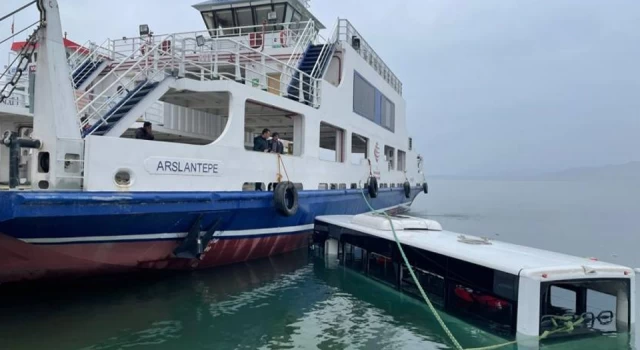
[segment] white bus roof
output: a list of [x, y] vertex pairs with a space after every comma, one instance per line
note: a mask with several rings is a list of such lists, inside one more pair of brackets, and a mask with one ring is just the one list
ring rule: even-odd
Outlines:
[[[537, 280], [546, 281], [570, 279], [621, 278], [631, 278], [634, 274], [631, 268], [580, 257], [492, 240], [487, 241], [479, 237], [441, 230], [440, 225], [431, 220], [405, 216], [393, 216], [393, 222], [400, 243], [493, 269], [516, 275], [524, 275]], [[315, 220], [388, 240], [395, 241], [387, 217], [369, 214], [318, 216]]]

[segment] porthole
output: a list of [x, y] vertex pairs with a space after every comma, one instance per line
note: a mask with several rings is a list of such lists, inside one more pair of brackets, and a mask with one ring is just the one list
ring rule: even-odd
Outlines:
[[116, 173], [114, 177], [114, 180], [117, 186], [130, 186], [132, 182], [132, 178], [131, 174], [129, 170], [121, 169], [116, 172]]

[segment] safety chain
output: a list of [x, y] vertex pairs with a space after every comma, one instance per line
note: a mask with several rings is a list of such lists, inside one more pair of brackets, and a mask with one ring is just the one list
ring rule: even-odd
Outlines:
[[0, 92], [0, 103], [2, 103], [11, 96], [17, 85], [24, 71], [27, 67], [30, 59], [36, 48], [37, 34], [41, 26], [39, 25], [29, 37], [19, 53], [18, 56], [0, 77], [3, 77], [13, 65], [18, 58], [20, 59], [17, 65], [16, 71], [10, 81], [10, 82], [3, 86]]

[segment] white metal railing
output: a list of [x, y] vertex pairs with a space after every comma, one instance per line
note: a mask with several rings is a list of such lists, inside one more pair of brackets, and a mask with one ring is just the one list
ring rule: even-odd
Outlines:
[[[116, 79], [100, 93], [96, 95], [95, 100], [89, 103], [78, 112], [78, 119], [82, 120], [80, 124], [81, 129], [86, 129], [90, 122], [97, 119], [97, 124], [93, 125], [87, 135], [94, 133], [100, 125], [106, 124], [111, 116], [106, 114], [118, 103], [125, 103], [134, 96], [131, 94], [127, 95], [127, 91], [132, 91], [137, 88], [142, 81], [146, 81], [150, 82], [163, 80], [168, 74], [166, 70], [176, 67], [176, 63], [174, 55], [161, 50], [161, 43], [149, 48], [144, 55], [138, 58], [129, 57], [129, 60], [123, 60], [100, 80], [107, 82], [115, 75]], [[134, 63], [124, 72], [119, 77], [116, 68], [133, 59]], [[115, 86], [120, 86], [122, 91], [109, 96], [109, 91], [114, 91]], [[86, 92], [77, 99], [87, 97], [90, 92]], [[159, 59], [161, 55], [168, 59]]]
[[[371, 47], [357, 31], [347, 19], [339, 19], [338, 38], [340, 41], [344, 41], [350, 44], [374, 69], [378, 74], [382, 77], [402, 96], [402, 84], [401, 82]], [[359, 47], [354, 47], [353, 38], [359, 39]]]
[[339, 22], [336, 24], [332, 33], [328, 40], [324, 40], [324, 45], [320, 53], [312, 71], [311, 74], [312, 77], [321, 78], [323, 77], [324, 69], [326, 69], [329, 62], [333, 53], [333, 50], [338, 39], [338, 30]]
[[[199, 73], [213, 77], [231, 78], [236, 81], [252, 82], [253, 86], [266, 90], [271, 86], [269, 82], [279, 85], [278, 92], [281, 96], [289, 96], [288, 89], [291, 81], [297, 77], [298, 81], [295, 87], [297, 95], [293, 97], [299, 101], [316, 107], [319, 106], [319, 96], [315, 80], [309, 75], [294, 67], [287, 66], [287, 63], [231, 39], [223, 38], [211, 38], [202, 46], [195, 49], [198, 53], [197, 62], [203, 68]], [[188, 68], [194, 62], [186, 60], [184, 65]], [[268, 73], [270, 73], [280, 74], [279, 80]], [[207, 80], [203, 76], [200, 80]], [[258, 79], [257, 83], [251, 79]], [[232, 68], [230, 71], [224, 68]], [[244, 69], [244, 76], [241, 74]]]
[[161, 43], [169, 37], [174, 40], [165, 43], [168, 47], [177, 40], [188, 38], [195, 38], [200, 35], [210, 38], [231, 38], [247, 46], [259, 49], [263, 48], [266, 43], [275, 41], [283, 46], [288, 47], [297, 43], [306, 27], [307, 22], [286, 22], [288, 23], [270, 24], [212, 29], [208, 30], [184, 32], [141, 37], [137, 36], [115, 40], [111, 40], [108, 45], [110, 51], [122, 56], [128, 56], [134, 53], [141, 54], [141, 49]]
[[[289, 59], [286, 64], [286, 68], [291, 76], [293, 69], [297, 69], [305, 51], [316, 39], [318, 35], [318, 31], [315, 27], [315, 21], [309, 20], [306, 25], [295, 45], [292, 52], [289, 57]], [[287, 85], [291, 83], [291, 81], [287, 81]]]

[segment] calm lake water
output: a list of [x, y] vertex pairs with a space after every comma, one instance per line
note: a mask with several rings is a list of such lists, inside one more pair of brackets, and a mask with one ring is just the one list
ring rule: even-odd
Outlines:
[[[451, 349], [444, 333], [421, 302], [314, 256], [304, 250], [296, 253], [203, 272], [170, 275], [117, 277], [58, 288], [49, 287], [36, 291], [9, 294], [0, 290], [0, 349], [77, 349], [92, 350], [117, 349]], [[598, 184], [564, 182], [510, 182], [434, 180], [430, 182], [430, 195], [420, 195], [412, 207], [413, 214], [438, 220], [449, 230], [491, 237], [502, 240], [582, 256], [590, 256], [634, 267], [640, 267], [639, 240], [640, 186], [620, 183]], [[505, 341], [443, 313], [444, 319], [465, 348], [496, 344]], [[630, 335], [615, 336], [545, 345], [544, 349], [630, 349]], [[502, 349], [517, 349], [511, 345]]]

